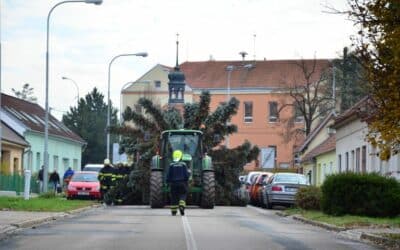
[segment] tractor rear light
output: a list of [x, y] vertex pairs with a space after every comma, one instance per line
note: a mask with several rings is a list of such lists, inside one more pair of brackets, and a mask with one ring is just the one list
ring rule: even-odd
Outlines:
[[272, 191], [277, 191], [281, 192], [282, 191], [282, 187], [278, 186], [272, 186]]

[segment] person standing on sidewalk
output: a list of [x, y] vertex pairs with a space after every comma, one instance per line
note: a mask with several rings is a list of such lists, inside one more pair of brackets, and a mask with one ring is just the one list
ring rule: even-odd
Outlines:
[[58, 173], [56, 168], [55, 167], [49, 178], [49, 181], [52, 185], [55, 193], [59, 193], [58, 192], [60, 189], [61, 188], [60, 183], [60, 177]]
[[185, 163], [182, 160], [181, 162], [183, 154], [181, 150], [175, 150], [172, 157], [173, 161], [169, 166], [167, 174], [167, 182], [170, 186], [171, 204], [171, 213], [174, 217], [177, 213], [178, 207], [181, 215], [185, 215], [184, 211], [186, 206], [186, 200], [188, 189], [188, 182], [190, 174]]

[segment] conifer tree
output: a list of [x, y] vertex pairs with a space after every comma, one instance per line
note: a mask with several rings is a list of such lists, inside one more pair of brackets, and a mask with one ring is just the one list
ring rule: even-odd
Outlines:
[[149, 191], [150, 162], [152, 157], [157, 151], [158, 140], [163, 130], [180, 128], [200, 130], [203, 132], [203, 142], [209, 155], [213, 158], [213, 164], [216, 172], [217, 204], [224, 204], [228, 205], [237, 203], [237, 199], [234, 195], [234, 190], [239, 187], [238, 175], [243, 171], [243, 166], [247, 163], [258, 158], [259, 149], [247, 142], [240, 146], [233, 149], [228, 149], [224, 146], [216, 147], [222, 143], [225, 136], [229, 135], [237, 131], [236, 125], [230, 123], [231, 117], [236, 114], [239, 106], [239, 101], [233, 98], [227, 103], [218, 107], [214, 112], [210, 112], [210, 107], [211, 97], [209, 92], [203, 92], [198, 103], [185, 104], [182, 116], [177, 109], [171, 108], [164, 110], [156, 106], [148, 99], [142, 98], [138, 101], [138, 105], [143, 106], [144, 114], [137, 113], [128, 107], [123, 114], [124, 121], [134, 123], [134, 127], [129, 125], [115, 126], [110, 129], [112, 133], [123, 135], [120, 150], [132, 156], [134, 160], [128, 184], [132, 193], [125, 195], [132, 198], [131, 203], [138, 203], [137, 199], [142, 198], [146, 203]]

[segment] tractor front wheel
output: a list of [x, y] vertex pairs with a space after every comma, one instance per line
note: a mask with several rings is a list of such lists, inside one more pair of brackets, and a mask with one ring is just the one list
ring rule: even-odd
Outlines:
[[151, 208], [161, 208], [164, 206], [162, 188], [163, 188], [162, 171], [153, 171], [151, 172], [150, 183], [150, 204]]
[[201, 208], [211, 209], [214, 207], [215, 199], [215, 181], [214, 172], [205, 171], [207, 172], [203, 172], [202, 192], [201, 199], [201, 205], [200, 203]]

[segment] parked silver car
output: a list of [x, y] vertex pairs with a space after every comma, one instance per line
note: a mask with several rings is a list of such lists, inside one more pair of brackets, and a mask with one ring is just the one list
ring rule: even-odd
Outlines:
[[267, 182], [263, 189], [263, 195], [262, 206], [271, 209], [275, 205], [285, 205], [283, 206], [292, 205], [295, 203], [295, 196], [299, 188], [304, 186], [308, 186], [309, 184], [307, 177], [305, 175], [293, 173], [276, 173], [270, 177]]

